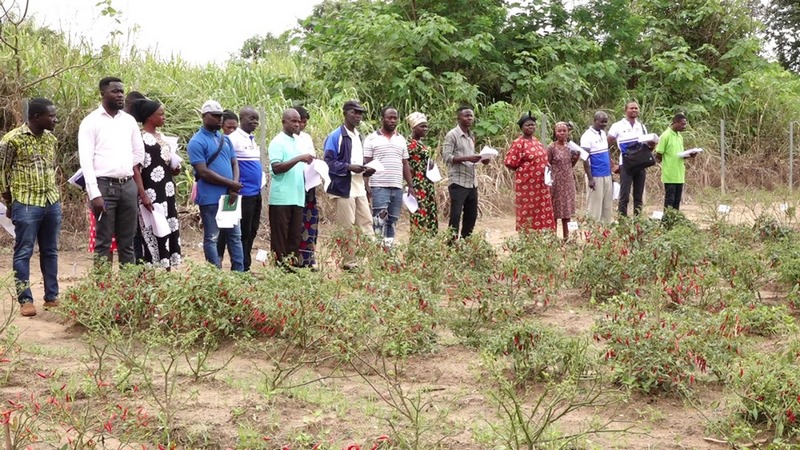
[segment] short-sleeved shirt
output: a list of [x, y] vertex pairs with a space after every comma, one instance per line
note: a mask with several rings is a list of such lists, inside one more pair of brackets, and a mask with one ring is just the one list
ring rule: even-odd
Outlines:
[[629, 145], [638, 143], [638, 138], [646, 134], [647, 134], [647, 129], [637, 118], [633, 124], [626, 118], [612, 124], [608, 132], [608, 136], [615, 138], [622, 154], [626, 153], [627, 149]]
[[471, 156], [475, 155], [475, 144], [474, 135], [466, 133], [458, 126], [448, 132], [445, 138], [442, 148], [442, 156], [448, 167], [448, 177], [451, 183], [467, 188], [474, 188], [478, 186], [477, 174], [474, 163], [454, 163], [453, 158], [463, 156]]
[[240, 180], [242, 187], [239, 194], [243, 196], [251, 196], [260, 195], [262, 183], [263, 170], [260, 157], [260, 149], [255, 140], [255, 136], [239, 128], [232, 133], [228, 137], [233, 145], [239, 169]]
[[611, 165], [606, 131], [593, 129], [595, 127], [590, 127], [582, 136], [580, 140], [580, 147], [589, 152], [589, 160], [592, 174], [592, 177], [600, 177], [611, 176]]
[[60, 198], [59, 190], [55, 178], [55, 163], [57, 144], [57, 139], [50, 131], [46, 130], [38, 137], [33, 134], [27, 124], [10, 131], [0, 139], [0, 192], [11, 191], [13, 200], [23, 204], [42, 207], [58, 202]]
[[269, 205], [282, 206], [304, 206], [305, 196], [304, 168], [306, 164], [300, 163], [296, 164], [286, 172], [277, 174], [272, 171], [272, 164], [286, 162], [302, 154], [301, 150], [297, 146], [297, 142], [294, 136], [281, 132], [269, 143], [268, 152], [272, 177], [270, 186]]
[[[218, 131], [213, 133], [201, 127], [190, 140], [187, 146], [190, 164], [206, 163], [217, 151], [220, 139], [225, 139], [220, 153], [208, 168], [210, 170], [225, 178], [233, 179], [232, 161], [236, 158], [233, 147], [229, 139]], [[203, 179], [198, 179], [196, 203], [202, 205], [218, 204], [220, 197], [227, 194], [228, 188], [223, 185], [212, 184]]]
[[407, 160], [409, 156], [405, 139], [400, 134], [395, 132], [390, 136], [386, 136], [379, 130], [367, 136], [364, 142], [364, 158], [370, 157], [381, 162], [385, 170], [379, 173], [373, 174], [369, 179], [369, 183], [371, 187], [378, 187], [399, 188], [403, 188], [403, 160]]
[[684, 159], [678, 156], [679, 153], [684, 151], [683, 136], [671, 128], [667, 128], [662, 134], [655, 150], [658, 153], [662, 155], [661, 166], [662, 174], [661, 178], [663, 183], [670, 184], [683, 184], [685, 181], [685, 168]]

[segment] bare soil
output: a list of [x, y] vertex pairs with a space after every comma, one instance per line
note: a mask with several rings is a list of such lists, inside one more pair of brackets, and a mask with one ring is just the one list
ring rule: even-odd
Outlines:
[[[249, 357], [236, 356], [229, 366], [211, 380], [194, 383], [185, 380], [186, 391], [195, 391], [178, 414], [178, 422], [186, 436], [207, 436], [209, 448], [231, 448], [245, 429], [270, 440], [268, 445], [278, 448], [290, 439], [297, 442], [303, 436], [323, 438], [325, 443], [343, 446], [356, 442], [371, 442], [380, 435], [392, 435], [387, 423], [377, 418], [386, 408], [375, 393], [359, 376], [351, 372], [268, 398], [259, 391], [260, 377], [257, 369], [268, 363]], [[720, 414], [714, 404], [722, 398], [722, 389], [709, 388], [689, 403], [669, 396], [634, 396], [626, 403], [612, 410], [585, 410], [568, 416], [558, 426], [566, 432], [580, 430], [589, 419], [615, 420], [617, 429], [633, 425], [631, 432], [588, 437], [591, 445], [600, 448], [658, 449], [677, 448], [725, 448], [704, 439], [706, 420]], [[427, 388], [435, 392], [433, 408], [449, 410], [446, 423], [434, 431], [449, 435], [443, 445], [447, 448], [471, 449], [492, 448], [479, 438], [496, 418], [481, 372], [479, 355], [443, 332], [437, 352], [413, 358], [403, 375], [409, 386]], [[20, 361], [6, 385], [0, 388], [0, 401], [43, 388], [41, 381], [31, 373], [56, 369], [68, 373], [78, 373], [87, 369], [80, 361], [88, 356], [79, 329], [52, 312], [41, 311], [42, 285], [37, 263], [32, 264], [32, 287], [40, 312], [33, 318], [15, 317], [14, 323], [19, 329]], [[575, 335], [584, 334], [591, 329], [597, 314], [579, 292], [569, 291], [547, 309], [536, 314], [539, 319]], [[66, 241], [61, 254], [60, 281], [62, 290], [84, 277], [90, 268], [92, 258], [78, 236]], [[478, 232], [486, 233], [491, 243], [498, 244], [514, 233], [514, 216], [479, 219]], [[201, 233], [187, 228], [182, 235], [184, 257], [189, 261], [202, 262]], [[12, 250], [6, 237], [0, 248], [0, 276], [10, 281]], [[215, 361], [227, 360], [232, 349], [222, 349], [213, 357]], [[330, 367], [303, 374], [308, 377], [328, 376]], [[689, 217], [697, 217], [700, 208], [690, 203], [685, 209]], [[268, 249], [268, 241], [260, 238], [254, 247]], [[407, 219], [400, 226], [401, 238], [406, 235]]]

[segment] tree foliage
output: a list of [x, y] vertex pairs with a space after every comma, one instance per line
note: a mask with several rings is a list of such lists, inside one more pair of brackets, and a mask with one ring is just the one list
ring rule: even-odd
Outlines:
[[800, 73], [800, 4], [795, 0], [772, 0], [765, 9], [766, 34], [774, 50], [778, 60], [783, 67], [796, 73]]

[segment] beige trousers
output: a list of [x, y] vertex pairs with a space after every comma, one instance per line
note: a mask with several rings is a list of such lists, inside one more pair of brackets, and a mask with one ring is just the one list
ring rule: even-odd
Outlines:
[[[334, 198], [335, 208], [335, 222], [337, 227], [344, 232], [346, 237], [341, 240], [339, 247], [343, 260], [343, 264], [349, 264], [355, 262], [355, 246], [359, 238], [372, 237], [373, 233], [373, 221], [368, 200], [366, 196], [361, 197], [347, 198]], [[353, 227], [360, 231], [363, 236], [355, 236]]]
[[597, 221], [607, 224], [613, 223], [613, 183], [611, 175], [604, 177], [594, 177], [595, 185], [595, 189], [588, 188], [588, 180], [587, 183], [587, 208], [589, 217]]

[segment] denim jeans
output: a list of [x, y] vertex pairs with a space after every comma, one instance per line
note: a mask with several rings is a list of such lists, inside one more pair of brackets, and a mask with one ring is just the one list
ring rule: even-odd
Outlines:
[[373, 229], [376, 235], [379, 235], [385, 238], [394, 238], [396, 225], [401, 213], [403, 190], [402, 188], [379, 187], [372, 187], [372, 203]]
[[[218, 209], [218, 204], [200, 205], [201, 220], [203, 224], [204, 234], [203, 245], [204, 255], [207, 261], [221, 269], [221, 260], [217, 250], [217, 242], [220, 234], [220, 230], [217, 225], [215, 217]], [[244, 271], [244, 260], [240, 226], [238, 225], [230, 229], [226, 229], [226, 234], [231, 260], [231, 271]]]
[[34, 249], [34, 245], [38, 240], [40, 268], [43, 277], [45, 292], [44, 297], [45, 301], [52, 301], [57, 300], [59, 294], [58, 277], [58, 237], [60, 232], [62, 220], [62, 211], [60, 202], [41, 207], [14, 202], [12, 208], [12, 220], [14, 224], [16, 237], [14, 248], [13, 263], [19, 303], [34, 302], [30, 286], [30, 262]]

